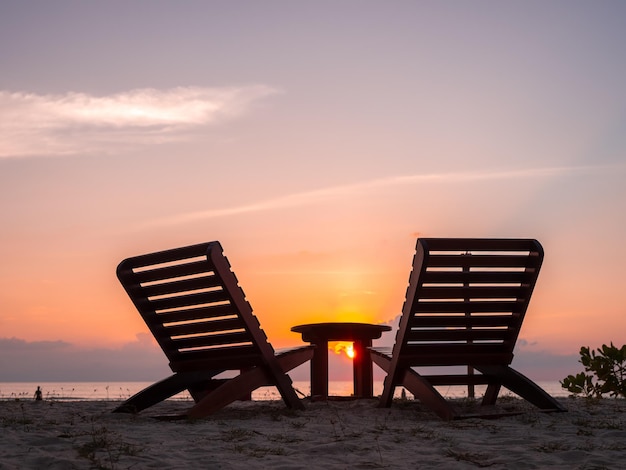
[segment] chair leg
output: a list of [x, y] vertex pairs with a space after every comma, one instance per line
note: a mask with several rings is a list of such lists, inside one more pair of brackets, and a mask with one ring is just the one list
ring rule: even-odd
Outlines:
[[[450, 420], [454, 418], [455, 414], [451, 406], [443, 397], [426, 379], [409, 367], [407, 367], [404, 372], [401, 381], [402, 385], [422, 403], [433, 411], [444, 420]], [[384, 389], [380, 401], [380, 407], [387, 407], [391, 406], [394, 391], [396, 386], [390, 371], [391, 365], [391, 359], [387, 356], [372, 349], [372, 361], [387, 372], [384, 384]]]
[[128, 399], [112, 412], [118, 412], [137, 413], [171, 397], [185, 390], [190, 390], [193, 396], [200, 392], [200, 389], [206, 387], [210, 389], [212, 385], [213, 381], [212, 377], [222, 372], [221, 370], [212, 371], [176, 373], [167, 378], [149, 386]]
[[246, 396], [254, 390], [264, 385], [269, 385], [270, 381], [265, 371], [260, 367], [255, 367], [227, 381], [222, 385], [209, 393], [187, 411], [186, 416], [193, 419], [203, 418], [237, 400]]
[[390, 407], [392, 403], [396, 385], [394, 382], [392, 375], [388, 373], [384, 380], [383, 387], [383, 391], [380, 398], [379, 407]]
[[481, 404], [484, 406], [494, 405], [496, 401], [501, 388], [501, 383], [489, 383]]
[[541, 409], [545, 410], [566, 411], [565, 407], [556, 400], [531, 380], [522, 374], [507, 366], [495, 365], [482, 365], [474, 367], [484, 374], [495, 376], [502, 385], [529, 402]]
[[149, 386], [128, 399], [113, 411], [114, 412], [137, 413], [185, 390], [189, 385], [188, 378], [179, 374], [175, 374], [167, 378]]
[[235, 401], [249, 396], [251, 392], [262, 386], [272, 385], [277, 387], [286, 405], [296, 409], [304, 409], [304, 406], [292, 387], [291, 380], [286, 372], [310, 359], [313, 353], [313, 348], [303, 348], [299, 350], [293, 350], [277, 355], [277, 361], [284, 373], [273, 379], [268, 372], [261, 367], [256, 367], [243, 371], [237, 376], [229, 380], [209, 393], [186, 412], [187, 417], [195, 419], [205, 417]]
[[403, 386], [410, 392], [422, 403], [433, 411], [440, 417], [445, 420], [452, 420], [456, 416], [450, 404], [429, 382], [419, 374], [410, 368], [406, 368], [402, 382]]
[[382, 395], [381, 395], [379, 407], [387, 407], [391, 406], [392, 401], [395, 388], [390, 372], [391, 364], [391, 358], [383, 353], [379, 352], [375, 350], [371, 350], [370, 353], [372, 362], [379, 366], [384, 371], [388, 373], [384, 380], [384, 385]]
[[276, 358], [279, 365], [283, 372], [276, 379], [276, 386], [282, 397], [286, 405], [291, 408], [296, 409], [303, 410], [304, 406], [294, 390], [291, 379], [287, 373], [296, 367], [312, 359], [314, 352], [314, 346], [309, 346], [285, 351], [277, 354]]

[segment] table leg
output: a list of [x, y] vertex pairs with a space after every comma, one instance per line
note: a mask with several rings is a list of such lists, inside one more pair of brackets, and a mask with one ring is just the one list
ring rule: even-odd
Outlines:
[[324, 340], [313, 343], [315, 347], [312, 359], [311, 360], [311, 397], [321, 397], [325, 400], [328, 396], [328, 341], [322, 341]]
[[354, 395], [358, 397], [369, 398], [373, 397], [373, 367], [369, 347], [372, 347], [372, 340], [361, 340], [359, 341], [354, 341], [353, 346], [355, 353], [355, 357], [353, 361], [354, 387]]

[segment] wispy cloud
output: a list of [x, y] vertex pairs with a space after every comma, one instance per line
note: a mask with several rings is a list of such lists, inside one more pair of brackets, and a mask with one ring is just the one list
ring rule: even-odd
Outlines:
[[406, 175], [389, 177], [291, 194], [262, 201], [231, 207], [184, 213], [151, 221], [143, 224], [141, 228], [156, 226], [163, 226], [176, 225], [195, 221], [255, 212], [302, 206], [353, 195], [363, 194], [376, 189], [388, 187], [403, 186], [429, 182], [440, 183], [452, 183], [491, 180], [505, 180], [514, 179], [555, 177], [570, 174], [608, 169], [608, 167], [573, 166], [569, 167], [531, 168], [506, 171], [479, 172], [437, 173]]
[[178, 87], [166, 90], [150, 89], [138, 89], [116, 94], [101, 96], [72, 92], [54, 95], [40, 95], [31, 93], [0, 91], [0, 158], [40, 155], [60, 155], [97, 150], [106, 150], [106, 146], [114, 143], [128, 145], [156, 143], [180, 138], [180, 134], [195, 127], [212, 124], [237, 117], [248, 112], [253, 102], [276, 92], [273, 88], [259, 85], [235, 88]]

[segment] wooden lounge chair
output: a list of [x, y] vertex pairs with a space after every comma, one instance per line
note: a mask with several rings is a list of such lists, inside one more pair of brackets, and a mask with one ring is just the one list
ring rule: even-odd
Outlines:
[[[210, 242], [131, 258], [121, 262], [117, 269], [118, 278], [169, 360], [169, 364], [174, 374], [134, 395], [117, 408], [114, 412], [138, 412], [187, 389], [196, 402], [184, 415], [191, 418], [203, 417], [236, 400], [249, 398], [252, 391], [262, 386], [276, 386], [288, 408], [302, 409], [303, 405], [293, 389], [291, 379], [286, 373], [311, 358], [313, 353], [312, 346], [305, 346], [276, 354], [253, 312], [218, 242]], [[239, 375], [229, 379], [215, 378], [220, 372], [240, 371]]]
[[[395, 387], [403, 386], [425, 405], [446, 420], [462, 416], [433, 386], [467, 385], [472, 387], [478, 384], [488, 385], [481, 404], [494, 405], [502, 385], [541, 409], [564, 411], [564, 407], [532, 381], [510, 367], [513, 357], [513, 351], [543, 259], [543, 249], [538, 241], [527, 239], [446, 239], [424, 238], [417, 240], [417, 246], [402, 314], [393, 350], [390, 356], [379, 350], [372, 350], [372, 360], [387, 372], [380, 404], [383, 408], [391, 405]], [[425, 369], [439, 375], [422, 375]]]

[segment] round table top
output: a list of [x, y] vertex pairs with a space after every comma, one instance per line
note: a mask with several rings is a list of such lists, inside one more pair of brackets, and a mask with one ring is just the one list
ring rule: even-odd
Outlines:
[[329, 341], [352, 341], [376, 339], [381, 337], [382, 332], [391, 330], [391, 326], [364, 323], [348, 322], [324, 322], [319, 323], [299, 325], [292, 327], [291, 331], [301, 333], [304, 341], [310, 341], [315, 339]]

